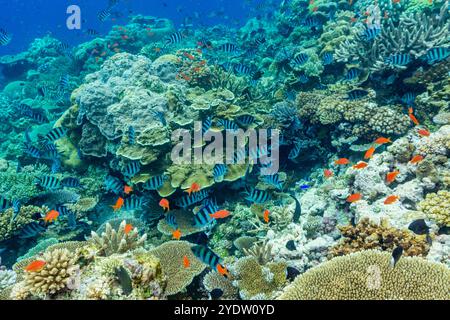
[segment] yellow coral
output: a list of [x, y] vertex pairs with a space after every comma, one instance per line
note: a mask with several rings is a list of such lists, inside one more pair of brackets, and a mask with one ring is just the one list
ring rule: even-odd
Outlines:
[[441, 190], [436, 193], [432, 193], [427, 195], [425, 199], [419, 203], [419, 208], [430, 218], [435, 221], [440, 225], [446, 226], [450, 226], [450, 192], [445, 190]]

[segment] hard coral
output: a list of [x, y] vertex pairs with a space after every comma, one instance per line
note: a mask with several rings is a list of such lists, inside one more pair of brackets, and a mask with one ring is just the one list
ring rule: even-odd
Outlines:
[[436, 193], [432, 193], [428, 194], [424, 200], [419, 203], [419, 208], [431, 219], [435, 221], [440, 225], [445, 226], [450, 226], [450, 192], [445, 190], [441, 190]]

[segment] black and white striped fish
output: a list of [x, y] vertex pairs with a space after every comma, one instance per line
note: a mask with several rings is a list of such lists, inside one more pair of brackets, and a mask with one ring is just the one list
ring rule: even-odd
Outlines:
[[213, 175], [215, 182], [221, 182], [226, 174], [228, 170], [227, 166], [224, 164], [216, 164], [213, 169]]
[[407, 92], [401, 97], [401, 101], [407, 105], [408, 106], [413, 106], [416, 98], [416, 94], [413, 92]]
[[334, 59], [333, 55], [334, 54], [330, 52], [326, 52], [323, 56], [322, 59], [323, 65], [328, 65], [332, 64]]
[[79, 179], [77, 178], [71, 177], [67, 177], [61, 180], [61, 184], [63, 187], [72, 188], [83, 188], [83, 187]]
[[129, 126], [128, 131], [128, 142], [130, 145], [134, 145], [135, 143], [135, 131], [133, 126]]
[[44, 137], [47, 143], [48, 142], [52, 143], [60, 139], [66, 135], [68, 131], [68, 129], [63, 127], [56, 127], [49, 131]]
[[27, 239], [32, 238], [37, 236], [41, 233], [45, 231], [46, 229], [38, 223], [36, 222], [32, 222], [32, 223], [25, 225], [21, 230], [19, 237], [22, 239]]
[[20, 210], [22, 205], [20, 201], [16, 199], [15, 198], [12, 202], [13, 214], [11, 218], [11, 222], [15, 220], [20, 213]]
[[12, 203], [8, 200], [5, 198], [1, 196], [0, 197], [0, 210], [2, 211], [7, 209], [11, 207], [12, 205]]
[[168, 176], [164, 175], [160, 175], [152, 177], [143, 184], [143, 186], [142, 186], [144, 190], [157, 190], [161, 188], [168, 179]]
[[234, 122], [230, 120], [224, 119], [219, 119], [217, 122], [218, 125], [224, 127], [225, 130], [229, 130], [234, 131], [239, 130], [239, 126]]
[[375, 39], [381, 32], [381, 29], [378, 27], [367, 27], [364, 31], [362, 35], [366, 41], [371, 41]]
[[298, 78], [298, 82], [302, 84], [305, 84], [309, 82], [309, 77], [305, 74], [301, 74]]
[[314, 28], [314, 29], [321, 26], [322, 24], [320, 20], [315, 16], [309, 16], [304, 20], [302, 21], [302, 25], [306, 26], [310, 28]]
[[101, 34], [97, 31], [97, 30], [90, 28], [86, 30], [86, 34], [90, 36], [97, 36]]
[[54, 174], [58, 173], [60, 171], [61, 167], [61, 160], [57, 158], [54, 158], [52, 162], [51, 169], [51, 173]]
[[239, 63], [234, 66], [234, 70], [237, 75], [252, 76], [253, 72], [251, 68], [249, 66]]
[[354, 80], [354, 79], [358, 78], [361, 72], [358, 68], [350, 68], [345, 76], [345, 80], [350, 81]]
[[41, 151], [37, 148], [32, 145], [27, 143], [24, 148], [24, 152], [34, 158], [38, 158], [37, 159], [41, 158]]
[[185, 37], [184, 33], [183, 33], [179, 31], [170, 35], [166, 40], [166, 45], [173, 44], [177, 44], [181, 42]]
[[202, 201], [208, 197], [208, 190], [204, 189], [200, 191], [190, 195], [185, 195], [179, 198], [175, 199], [175, 205], [182, 208], [186, 208], [191, 206]]
[[72, 211], [66, 207], [67, 206], [61, 205], [56, 208], [56, 212], [57, 210], [61, 216], [66, 216]]
[[0, 44], [1, 46], [5, 46], [9, 44], [11, 42], [12, 38], [12, 37], [8, 32], [3, 29], [0, 29]]
[[63, 91], [66, 91], [69, 87], [70, 83], [70, 79], [69, 75], [65, 75], [61, 76], [58, 82], [58, 88]]
[[296, 159], [299, 155], [302, 148], [302, 143], [299, 141], [298, 141], [294, 143], [294, 145], [288, 155], [288, 159], [292, 160]]
[[44, 175], [44, 176], [36, 178], [35, 183], [45, 189], [52, 190], [61, 188], [61, 181], [55, 177], [46, 175]]
[[130, 161], [125, 167], [123, 171], [123, 175], [128, 178], [132, 178], [133, 177], [140, 171], [141, 167], [141, 165], [139, 161]]
[[368, 91], [359, 89], [355, 89], [353, 90], [352, 90], [347, 93], [347, 98], [345, 99], [352, 101], [361, 99], [367, 96], [369, 93]]
[[124, 188], [124, 184], [123, 183], [119, 178], [108, 175], [105, 179], [105, 187], [107, 191], [111, 191], [117, 195], [122, 194]]
[[124, 199], [124, 203], [123, 208], [125, 211], [138, 210], [143, 209], [146, 204], [148, 203], [148, 199], [147, 199], [143, 197], [139, 197], [134, 195], [130, 197]]
[[202, 126], [202, 134], [206, 134], [204, 133], [208, 132], [212, 125], [212, 120], [210, 116], [208, 116], [204, 121], [203, 119]]
[[221, 264], [221, 258], [215, 253], [212, 250], [205, 246], [201, 245], [196, 245], [192, 247], [191, 248], [191, 249], [194, 255], [201, 261], [209, 266], [214, 270], [217, 270], [217, 266]]
[[385, 63], [390, 65], [397, 66], [404, 66], [408, 64], [412, 61], [412, 58], [410, 54], [408, 53], [404, 54], [395, 54], [385, 59]]
[[248, 190], [244, 193], [248, 196], [245, 197], [245, 199], [253, 203], [260, 204], [265, 202], [270, 199], [270, 194], [266, 191], [258, 189], [250, 189], [252, 190]]
[[[55, 149], [46, 149], [42, 151], [41, 152], [41, 158], [49, 160], [52, 160], [59, 159], [59, 154], [57, 150]], [[45, 146], [47, 146], [46, 144]]]
[[240, 52], [240, 49], [234, 44], [230, 43], [226, 43], [221, 45], [218, 47], [218, 50], [226, 53], [232, 54], [236, 54]]
[[215, 219], [210, 216], [219, 210], [219, 209], [217, 205], [211, 202], [206, 203], [208, 204], [203, 205], [200, 209], [194, 216], [194, 226], [198, 228], [201, 228], [213, 222]]
[[436, 47], [428, 50], [426, 54], [426, 59], [428, 63], [429, 64], [433, 64], [437, 62], [439, 62], [446, 59], [446, 58], [450, 56], [450, 48], [446, 47]]
[[282, 189], [284, 181], [280, 181], [280, 177], [278, 173], [276, 174], [263, 176], [263, 181], [271, 185], [280, 190]]
[[167, 121], [166, 121], [164, 112], [160, 111], [152, 111], [152, 113], [155, 117], [156, 118], [160, 121], [163, 126], [167, 126]]
[[44, 112], [40, 112], [38, 111], [32, 110], [31, 112], [26, 115], [26, 116], [39, 124], [48, 123], [49, 121], [47, 117], [42, 113]]
[[109, 8], [102, 10], [97, 14], [98, 19], [102, 22], [104, 22], [110, 18], [111, 16], [111, 12]]
[[253, 124], [254, 122], [255, 124], [255, 117], [251, 115], [247, 114], [245, 115], [241, 115], [236, 118], [236, 121], [240, 124], [244, 126], [248, 126]]
[[309, 59], [309, 58], [308, 54], [304, 53], [300, 53], [291, 60], [290, 65], [293, 67], [297, 67], [301, 66], [306, 63]]

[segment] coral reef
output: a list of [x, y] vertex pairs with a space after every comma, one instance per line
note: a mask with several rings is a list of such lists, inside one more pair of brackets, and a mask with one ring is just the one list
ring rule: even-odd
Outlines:
[[450, 226], [450, 192], [445, 190], [441, 190], [436, 193], [432, 193], [428, 194], [424, 200], [419, 203], [419, 207], [426, 215], [426, 216], [435, 221], [440, 225], [446, 226]]

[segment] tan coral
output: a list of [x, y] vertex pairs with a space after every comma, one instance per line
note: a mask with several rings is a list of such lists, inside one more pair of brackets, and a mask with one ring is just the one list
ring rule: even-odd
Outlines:
[[440, 225], [445, 226], [450, 226], [450, 192], [445, 190], [441, 190], [436, 193], [432, 193], [427, 195], [425, 199], [419, 203], [419, 208], [431, 219], [435, 221]]

